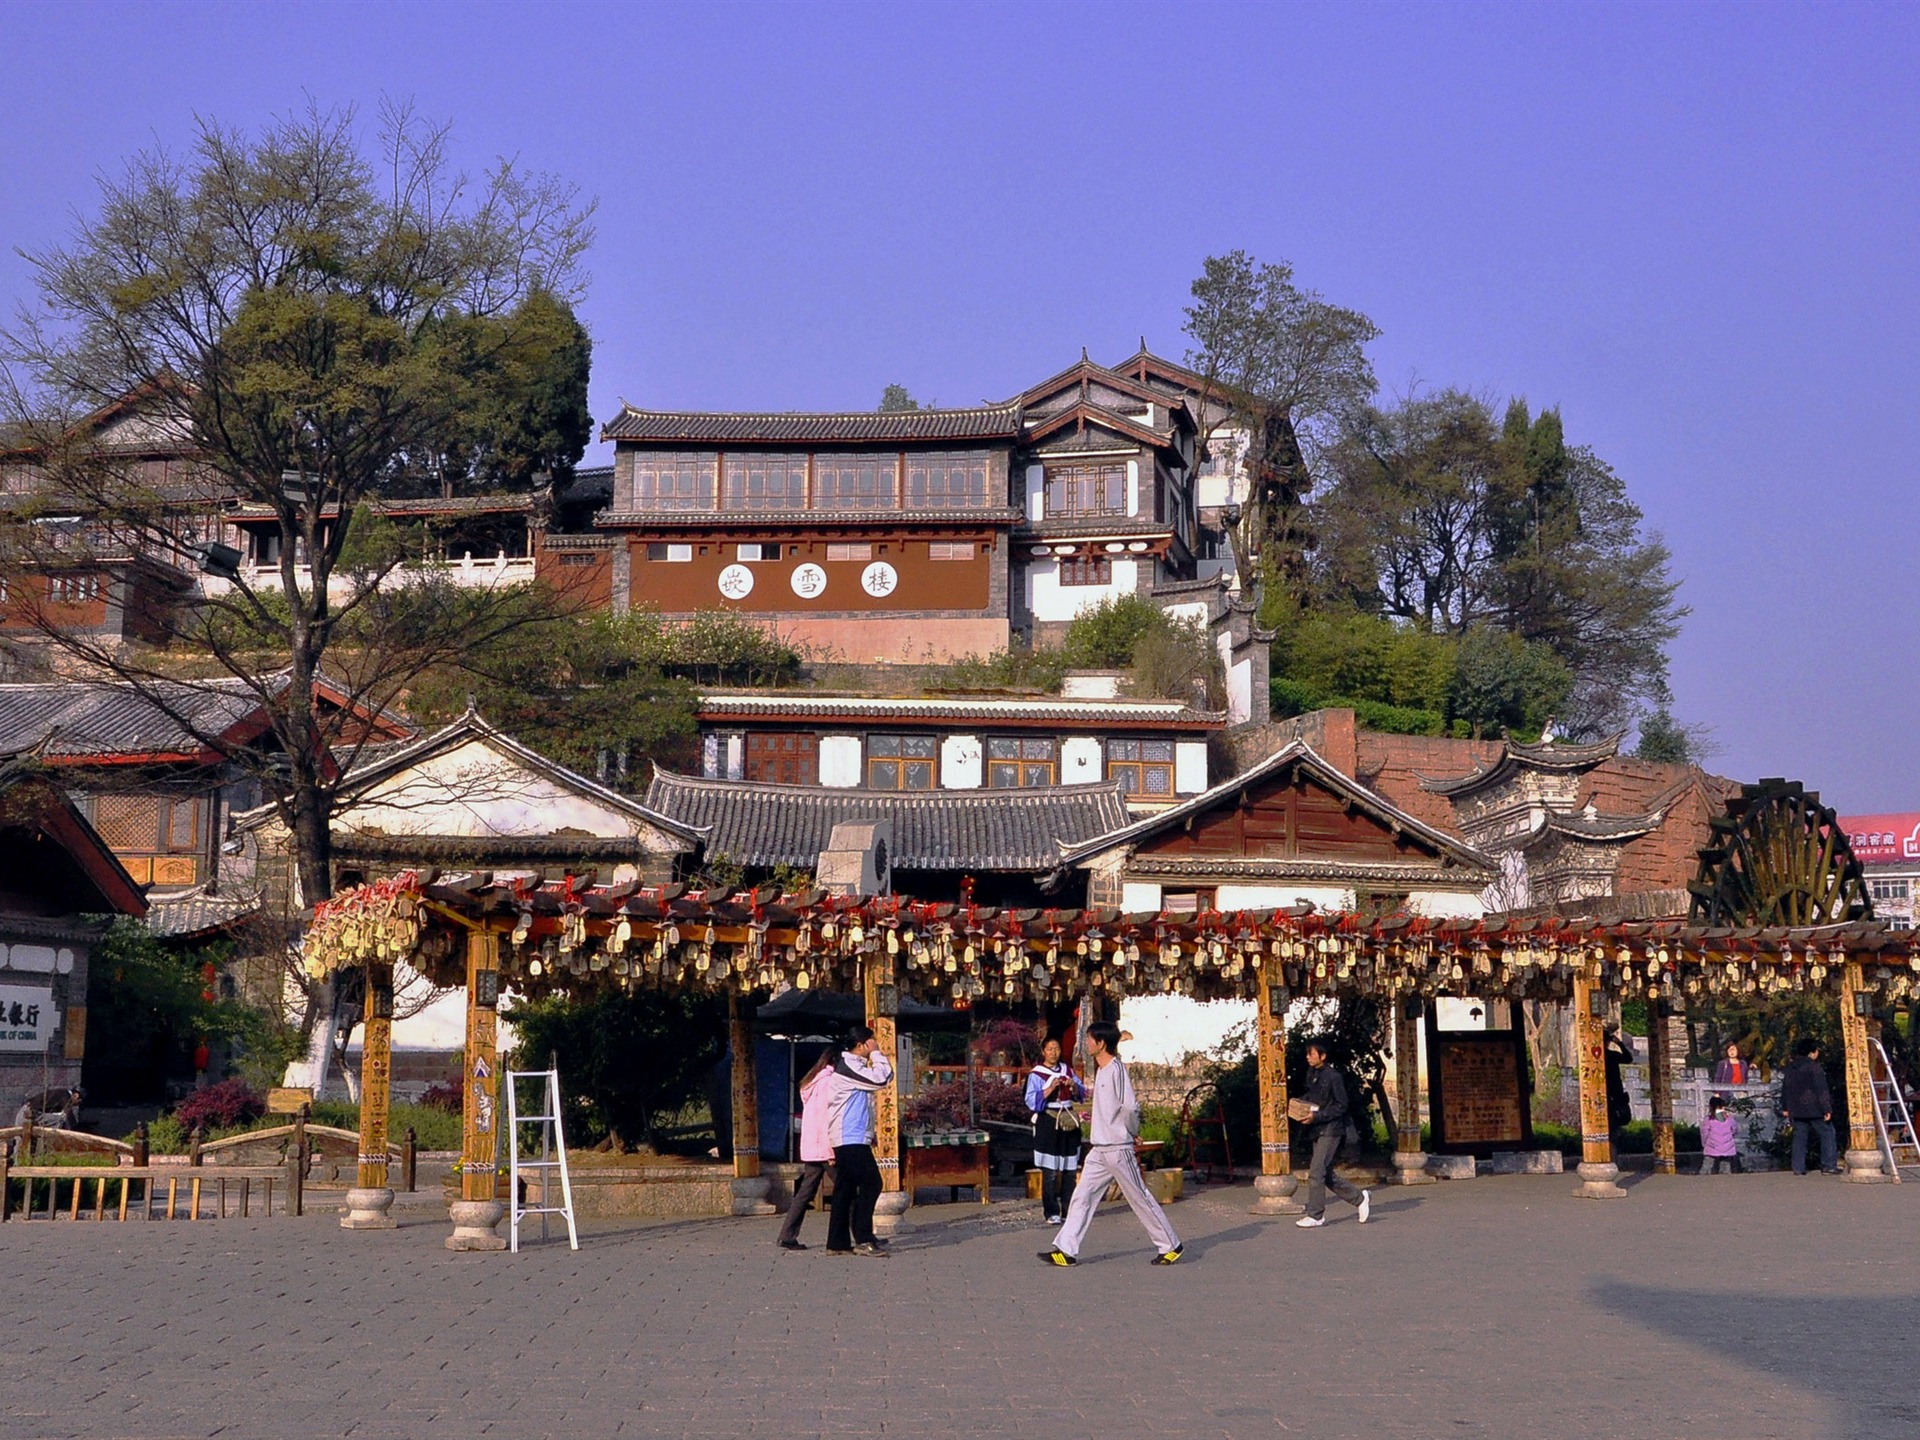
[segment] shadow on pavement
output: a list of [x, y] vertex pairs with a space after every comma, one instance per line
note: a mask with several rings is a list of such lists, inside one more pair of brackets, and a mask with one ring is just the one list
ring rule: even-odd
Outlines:
[[1835, 1297], [1756, 1292], [1691, 1292], [1621, 1281], [1594, 1284], [1588, 1294], [1600, 1309], [1704, 1354], [1721, 1356], [1835, 1403], [1837, 1436], [1887, 1436], [1920, 1434], [1920, 1397], [1912, 1396], [1907, 1376], [1915, 1327], [1911, 1299], [1882, 1296]]

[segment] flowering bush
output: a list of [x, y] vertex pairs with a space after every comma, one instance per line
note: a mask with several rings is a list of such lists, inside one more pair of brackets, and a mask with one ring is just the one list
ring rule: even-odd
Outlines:
[[237, 1126], [258, 1117], [264, 1111], [264, 1102], [261, 1096], [243, 1081], [231, 1079], [196, 1091], [174, 1108], [174, 1118], [181, 1127], [190, 1130], [197, 1125], [209, 1131]]
[[1040, 1039], [1034, 1025], [1010, 1016], [1002, 1016], [988, 1023], [976, 1035], [973, 1041], [974, 1054], [984, 1059], [998, 1052], [1005, 1052], [1013, 1063], [1031, 1063], [1039, 1059]]
[[[902, 1129], [913, 1134], [970, 1129], [968, 1085], [962, 1080], [924, 1088], [908, 1101], [902, 1112]], [[1025, 1123], [1030, 1117], [1025, 1105], [1023, 1087], [976, 1080], [973, 1096], [973, 1113], [979, 1120], [1012, 1123]]]
[[424, 1106], [458, 1114], [463, 1111], [463, 1092], [460, 1084], [453, 1081], [445, 1081], [428, 1086], [422, 1092], [419, 1103]]

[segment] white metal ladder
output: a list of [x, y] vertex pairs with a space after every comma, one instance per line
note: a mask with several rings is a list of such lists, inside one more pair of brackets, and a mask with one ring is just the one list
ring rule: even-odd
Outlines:
[[[579, 1249], [565, 1147], [557, 1068], [541, 1071], [507, 1072], [508, 1127], [510, 1166], [510, 1251], [518, 1253], [521, 1221], [526, 1217], [540, 1215], [543, 1241], [549, 1238], [548, 1216], [564, 1215], [571, 1249]], [[541, 1114], [520, 1114], [518, 1083], [523, 1080], [541, 1081]], [[523, 1170], [540, 1176], [541, 1205], [523, 1205], [521, 1179]], [[520, 1125], [538, 1125], [538, 1156], [522, 1155]], [[552, 1180], [557, 1171], [560, 1187], [561, 1205], [552, 1205]]]
[[[1920, 1138], [1916, 1134], [1911, 1113], [1894, 1075], [1882, 1042], [1878, 1037], [1870, 1037], [1870, 1070], [1877, 1133], [1886, 1171], [1897, 1182], [1901, 1181], [1901, 1165], [1920, 1166]], [[1910, 1158], [1901, 1159], [1903, 1153]]]

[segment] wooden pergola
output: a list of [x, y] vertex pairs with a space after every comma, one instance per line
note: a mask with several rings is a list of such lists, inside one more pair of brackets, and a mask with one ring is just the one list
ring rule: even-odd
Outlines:
[[[463, 1201], [450, 1247], [495, 1248], [496, 1003], [503, 988], [533, 994], [585, 985], [654, 985], [728, 997], [734, 1037], [734, 1164], [739, 1180], [759, 1175], [748, 1001], [789, 985], [861, 993], [882, 1046], [891, 1054], [898, 1000], [1026, 1002], [1162, 994], [1255, 1001], [1262, 1157], [1256, 1214], [1293, 1213], [1282, 1020], [1292, 1001], [1364, 994], [1392, 1004], [1397, 1055], [1411, 1058], [1426, 1005], [1441, 995], [1571, 1004], [1578, 1038], [1583, 1195], [1618, 1196], [1604, 1081], [1602, 1022], [1609, 1001], [1718, 997], [1822, 994], [1838, 1005], [1844, 1035], [1852, 1179], [1881, 1178], [1867, 1047], [1869, 1015], [1914, 993], [1916, 935], [1871, 922], [1771, 928], [1492, 915], [1479, 919], [1376, 918], [1302, 907], [1278, 910], [1133, 914], [1100, 909], [1021, 909], [754, 890], [720, 894], [677, 887], [598, 886], [586, 875], [545, 882], [407, 873], [341, 893], [316, 911], [304, 954], [315, 975], [359, 965], [368, 971], [359, 1188], [385, 1190], [387, 1077], [392, 964], [403, 958], [441, 985], [465, 985], [467, 1000]], [[1665, 1025], [1651, 1024], [1648, 1032], [1657, 1171], [1674, 1171], [1673, 1119]], [[1396, 1165], [1408, 1180], [1422, 1171], [1417, 1066], [1398, 1064]], [[876, 1150], [888, 1192], [900, 1191], [898, 1114], [891, 1089], [882, 1093]]]

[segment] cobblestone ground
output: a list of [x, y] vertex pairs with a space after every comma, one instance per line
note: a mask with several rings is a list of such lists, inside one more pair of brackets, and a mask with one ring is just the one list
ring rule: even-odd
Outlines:
[[1044, 1270], [1033, 1257], [1050, 1236], [1027, 1203], [923, 1207], [886, 1261], [824, 1256], [821, 1220], [810, 1216], [807, 1254], [777, 1252], [772, 1219], [590, 1227], [577, 1254], [555, 1245], [512, 1256], [446, 1253], [445, 1224], [417, 1216], [393, 1233], [343, 1233], [330, 1218], [188, 1224], [7, 1223], [0, 1235], [9, 1280], [8, 1337], [0, 1356], [0, 1436], [809, 1436], [841, 1431], [883, 1436], [1492, 1437], [1684, 1436], [1688, 1439], [1920, 1435], [1913, 1360], [1920, 1185], [1861, 1187], [1819, 1177], [1641, 1178], [1622, 1202], [1575, 1201], [1570, 1177], [1514, 1177], [1377, 1192], [1376, 1223], [1360, 1228], [1343, 1205], [1319, 1232], [1248, 1216], [1248, 1186], [1193, 1195], [1170, 1212], [1189, 1244], [1185, 1262], [1160, 1270], [1124, 1208], [1102, 1211], [1078, 1270]]

